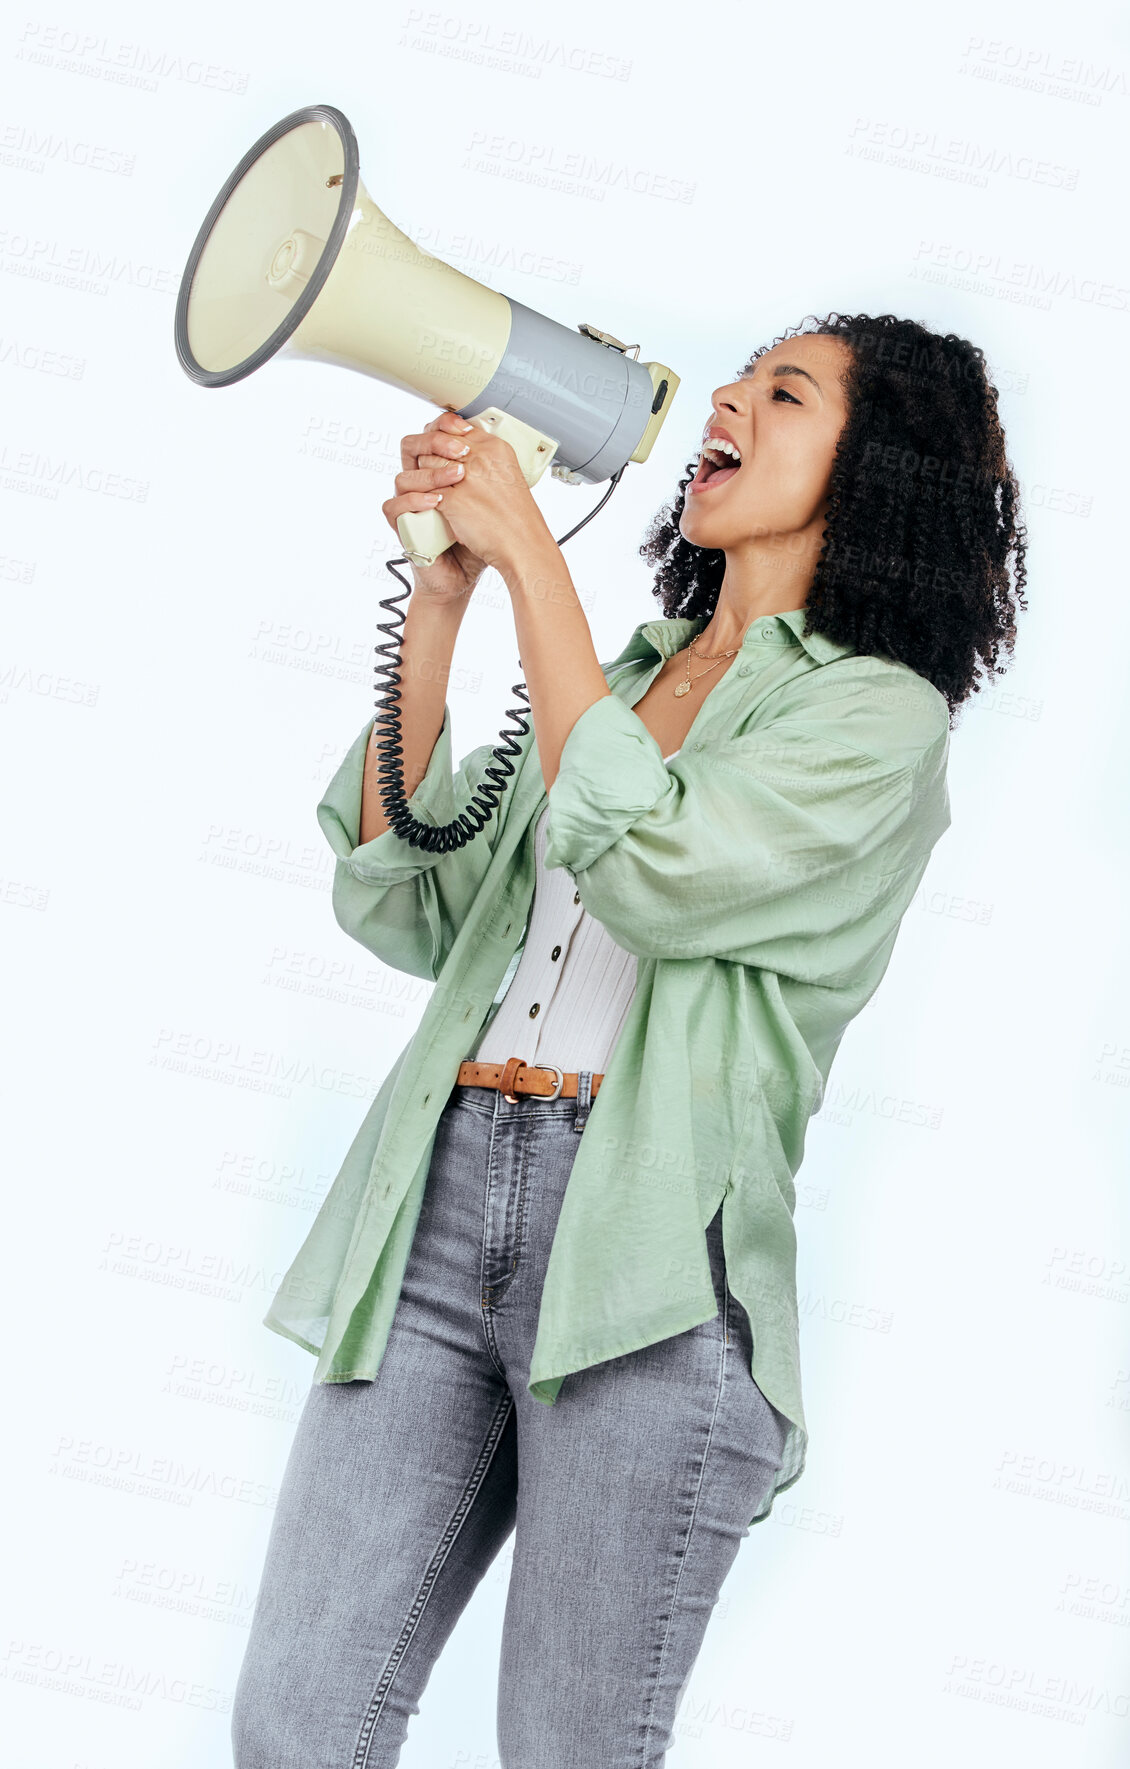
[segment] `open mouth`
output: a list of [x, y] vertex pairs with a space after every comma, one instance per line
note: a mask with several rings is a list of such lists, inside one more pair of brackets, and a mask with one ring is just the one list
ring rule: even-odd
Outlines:
[[688, 488], [689, 492], [698, 493], [706, 489], [717, 489], [735, 476], [741, 469], [741, 462], [736, 460], [727, 452], [707, 446], [703, 449], [697, 471]]

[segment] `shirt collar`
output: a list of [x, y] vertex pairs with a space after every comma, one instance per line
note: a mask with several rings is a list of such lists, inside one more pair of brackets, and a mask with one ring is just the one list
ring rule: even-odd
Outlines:
[[[637, 625], [623, 651], [613, 660], [609, 668], [641, 659], [650, 659], [657, 655], [666, 659], [685, 647], [689, 640], [706, 627], [709, 616], [666, 618], [654, 618]], [[742, 648], [755, 642], [759, 629], [768, 621], [782, 623], [819, 665], [854, 652], [855, 648], [819, 632], [804, 636], [802, 632], [806, 610], [798, 609], [759, 618], [747, 629]]]

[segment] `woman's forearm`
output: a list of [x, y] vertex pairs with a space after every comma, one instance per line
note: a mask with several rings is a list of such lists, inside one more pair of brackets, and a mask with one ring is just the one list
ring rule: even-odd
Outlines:
[[[425, 774], [443, 723], [449, 673], [458, 632], [471, 595], [446, 600], [418, 589], [410, 597], [405, 618], [400, 676], [401, 739], [405, 797], [411, 797]], [[378, 723], [366, 749], [359, 838], [362, 844], [385, 832], [390, 827], [381, 803], [376, 740], [388, 727]]]
[[500, 567], [511, 596], [523, 678], [528, 686], [539, 759], [547, 791], [556, 778], [565, 741], [580, 715], [598, 699], [611, 693], [594, 648], [588, 621], [560, 549], [550, 537], [529, 546], [521, 557]]

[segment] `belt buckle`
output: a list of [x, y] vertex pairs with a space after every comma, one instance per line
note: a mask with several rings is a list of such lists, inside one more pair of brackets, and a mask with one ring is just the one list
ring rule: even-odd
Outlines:
[[[550, 1100], [556, 1099], [561, 1095], [564, 1079], [564, 1071], [556, 1065], [545, 1063], [537, 1063], [532, 1065], [523, 1063], [521, 1067], [526, 1068], [534, 1067], [551, 1070], [557, 1075], [557, 1082], [554, 1090], [549, 1096], [537, 1095], [531, 1096]], [[518, 1096], [503, 1092], [503, 1098], [509, 1103], [518, 1103]]]

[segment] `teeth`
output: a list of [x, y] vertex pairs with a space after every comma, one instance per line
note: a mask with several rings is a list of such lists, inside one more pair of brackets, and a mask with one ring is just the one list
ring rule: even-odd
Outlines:
[[732, 458], [739, 466], [741, 463], [741, 455], [735, 444], [724, 438], [713, 438], [702, 447], [702, 456], [711, 461], [716, 465], [722, 465], [727, 457]]

